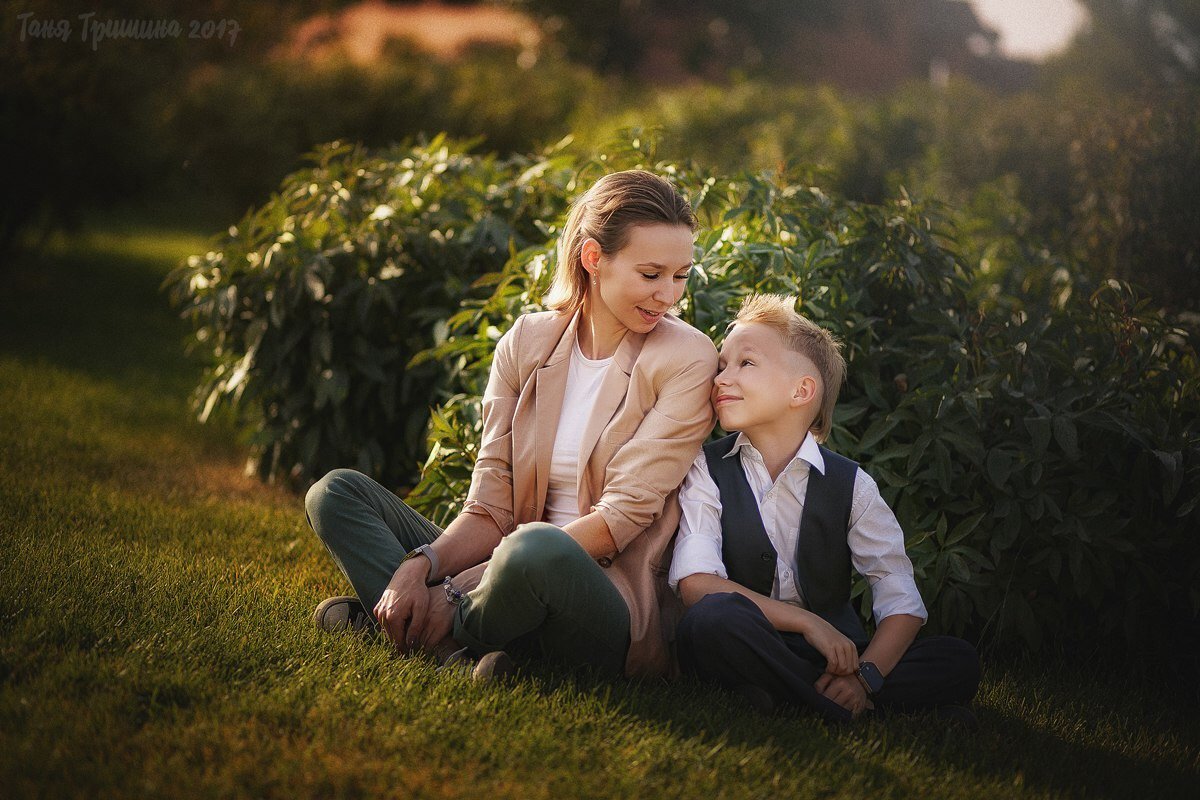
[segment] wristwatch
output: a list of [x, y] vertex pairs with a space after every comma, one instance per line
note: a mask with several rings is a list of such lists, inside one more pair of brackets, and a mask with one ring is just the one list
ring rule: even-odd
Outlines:
[[868, 695], [872, 696], [878, 693], [883, 687], [884, 679], [876, 666], [872, 662], [862, 661], [859, 665], [856, 675], [866, 691]]
[[417, 547], [407, 553], [401, 561], [402, 564], [411, 559], [421, 556], [425, 556], [430, 563], [430, 567], [426, 577], [426, 583], [434, 579], [438, 572], [439, 563], [436, 554], [432, 549], [430, 545], [426, 544]]

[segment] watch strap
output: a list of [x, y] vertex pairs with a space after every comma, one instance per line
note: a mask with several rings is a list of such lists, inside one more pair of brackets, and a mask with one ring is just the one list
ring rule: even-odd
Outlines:
[[430, 566], [428, 573], [426, 577], [426, 582], [434, 580], [439, 573], [439, 562], [436, 554], [429, 544], [425, 544], [419, 546], [408, 552], [402, 560], [402, 563], [419, 556], [424, 556], [428, 559]]

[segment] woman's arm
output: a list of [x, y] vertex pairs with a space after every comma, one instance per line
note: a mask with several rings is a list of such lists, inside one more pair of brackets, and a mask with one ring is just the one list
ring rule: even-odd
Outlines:
[[[607, 464], [605, 488], [592, 511], [602, 517], [617, 553], [621, 551], [661, 515], [666, 497], [680, 486], [703, 440], [712, 429], [713, 413], [709, 398], [717, 360], [716, 350], [707, 338], [697, 332], [686, 341], [671, 343], [673, 352], [654, 355], [675, 372], [663, 382], [653, 403], [630, 440], [620, 447]], [[693, 356], [679, 369], [680, 349]]]
[[432, 545], [438, 567], [435, 573], [431, 561], [423, 556], [401, 562], [374, 610], [376, 618], [386, 635], [403, 651], [409, 651], [419, 642], [431, 638], [427, 630], [431, 595], [425, 583], [458, 573], [487, 560], [505, 533], [513, 528], [511, 456], [511, 429], [519, 392], [516, 354], [523, 318], [518, 318], [512, 329], [501, 338], [497, 345], [483, 400], [483, 433], [467, 502], [462, 511]]
[[565, 525], [563, 529], [582, 546], [591, 558], [596, 559], [613, 556], [617, 551], [617, 546], [602, 515], [596, 510]]

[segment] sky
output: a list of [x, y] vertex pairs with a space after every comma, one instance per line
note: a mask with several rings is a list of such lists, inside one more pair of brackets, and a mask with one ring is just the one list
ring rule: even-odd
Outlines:
[[1008, 56], [1035, 59], [1043, 58], [1064, 48], [1073, 34], [1087, 19], [1086, 10], [1075, 0], [969, 0], [981, 20], [1002, 35], [999, 44], [1002, 52]]

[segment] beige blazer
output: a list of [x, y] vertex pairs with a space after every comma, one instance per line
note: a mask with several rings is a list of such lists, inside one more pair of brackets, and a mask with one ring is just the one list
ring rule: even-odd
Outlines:
[[[669, 314], [648, 334], [626, 333], [605, 375], [592, 414], [584, 429], [580, 449], [578, 504], [581, 517], [594, 509], [604, 517], [619, 552], [614, 557], [598, 561], [629, 607], [631, 626], [626, 672], [630, 676], [666, 675], [672, 667], [667, 644], [679, 612], [678, 600], [665, 584], [672, 544], [680, 516], [676, 492], [713, 423], [710, 395], [718, 354], [707, 336]], [[543, 519], [552, 453], [579, 315], [543, 312], [523, 315], [498, 342], [483, 403], [483, 433], [464, 513], [489, 514], [505, 535], [523, 524]]]

